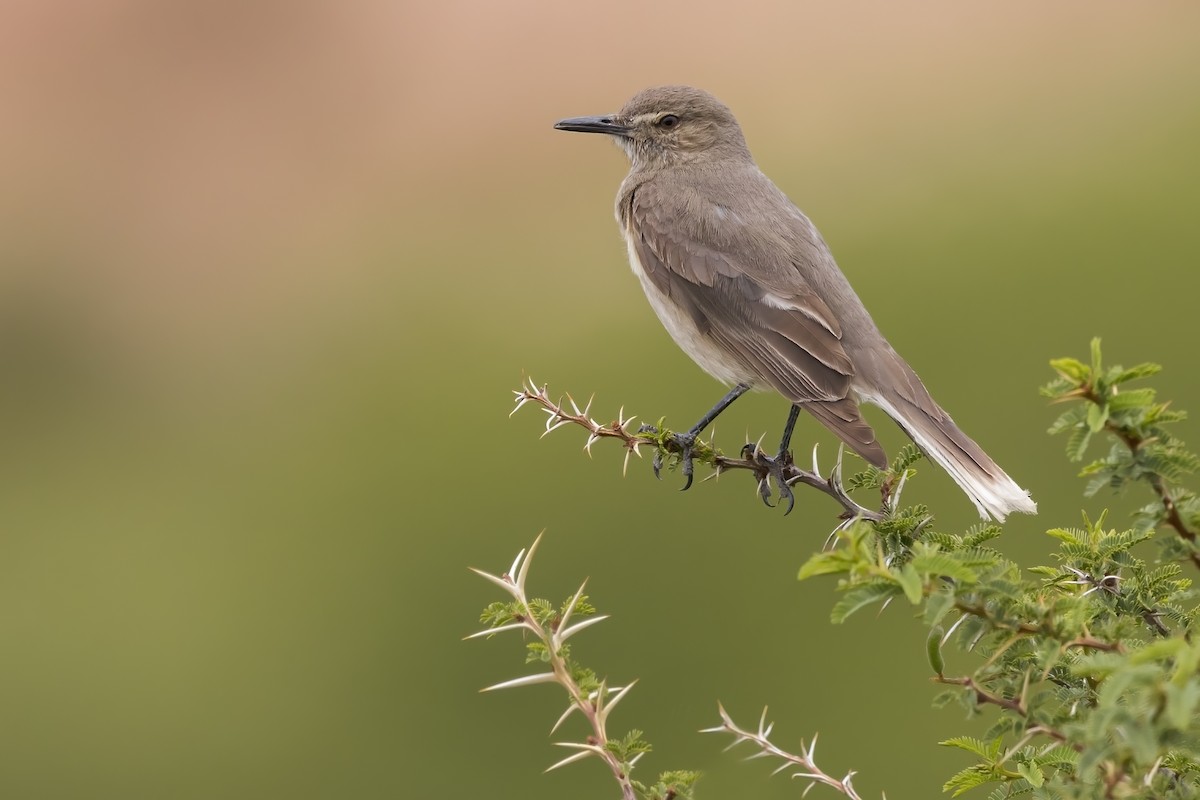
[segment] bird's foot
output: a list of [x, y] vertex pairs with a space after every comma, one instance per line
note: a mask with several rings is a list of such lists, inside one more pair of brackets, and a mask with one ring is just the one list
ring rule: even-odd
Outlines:
[[[758, 492], [764, 504], [771, 508], [787, 503], [785, 515], [790, 514], [794, 507], [795, 497], [785, 475], [785, 469], [793, 464], [791, 452], [783, 450], [774, 458], [768, 456], [754, 443], [747, 443], [742, 449], [741, 454], [743, 458], [753, 464], [758, 483]], [[770, 486], [771, 479], [775, 480], [779, 495], [778, 504], [771, 504], [770, 499], [772, 494]]]
[[[686, 433], [671, 433], [656, 451], [652, 460], [652, 468], [656, 478], [661, 479], [661, 471], [664, 464], [664, 456], [667, 451], [673, 452], [679, 457], [683, 474], [686, 482], [680, 491], [685, 491], [692, 486], [694, 475], [694, 450], [697, 439], [697, 434], [688, 432]], [[639, 433], [659, 434], [658, 428], [652, 425], [642, 425], [639, 429]]]

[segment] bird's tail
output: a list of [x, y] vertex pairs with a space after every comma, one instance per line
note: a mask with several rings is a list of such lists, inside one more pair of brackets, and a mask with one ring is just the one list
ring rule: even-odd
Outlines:
[[1020, 487], [971, 439], [957, 426], [949, 415], [934, 402], [911, 370], [906, 368], [913, 381], [907, 385], [916, 390], [911, 393], [889, 390], [883, 396], [863, 394], [862, 399], [880, 407], [911, 437], [925, 454], [945, 469], [957, 484], [969, 497], [985, 520], [991, 517], [1003, 522], [1007, 514], [1014, 512], [1036, 514], [1038, 508], [1028, 492]]

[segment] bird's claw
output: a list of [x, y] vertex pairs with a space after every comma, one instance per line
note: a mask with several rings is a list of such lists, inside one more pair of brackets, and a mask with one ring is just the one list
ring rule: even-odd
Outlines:
[[[686, 433], [672, 433], [669, 438], [669, 449], [678, 453], [682, 468], [682, 472], [685, 477], [685, 484], [680, 491], [684, 491], [692, 487], [694, 476], [694, 464], [693, 453], [697, 435], [692, 432]], [[651, 464], [655, 477], [661, 480], [661, 472], [665, 462], [665, 455], [667, 450], [660, 446], [655, 451]], [[638, 434], [658, 434], [659, 430], [655, 425], [643, 424], [638, 429]]]
[[[785, 469], [792, 464], [790, 452], [784, 451], [774, 458], [768, 456], [754, 443], [747, 443], [742, 449], [742, 457], [755, 465], [755, 471], [758, 478], [758, 494], [767, 507], [773, 508], [786, 502], [787, 506], [785, 516], [791, 513], [795, 504], [795, 495], [785, 476]], [[775, 504], [770, 503], [771, 491], [770, 482], [774, 478], [779, 494], [779, 502]]]
[[685, 478], [685, 483], [680, 491], [686, 491], [692, 486], [694, 475], [693, 450], [696, 439], [696, 434], [690, 433], [674, 433], [671, 440], [679, 449], [679, 455], [681, 462], [682, 472]]

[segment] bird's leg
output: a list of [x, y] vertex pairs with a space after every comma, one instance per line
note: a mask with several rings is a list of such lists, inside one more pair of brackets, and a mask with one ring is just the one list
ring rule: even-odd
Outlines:
[[800, 406], [794, 403], [790, 410], [788, 419], [787, 419], [779, 448], [778, 457], [781, 458], [787, 452], [800, 411]]
[[791, 455], [788, 448], [800, 411], [800, 405], [793, 404], [790, 410], [776, 458], [772, 460], [772, 474], [776, 479], [780, 495], [780, 502], [787, 501], [788, 507], [785, 516], [790, 513], [794, 507], [795, 499], [792, 490], [783, 475], [783, 469], [786, 465], [791, 463]]
[[[693, 450], [697, 436], [730, 405], [750, 388], [749, 384], [739, 383], [732, 388], [719, 402], [685, 433], [673, 433], [671, 439], [678, 448], [685, 480], [683, 490], [687, 490], [692, 485], [694, 469], [693, 460]], [[656, 477], [660, 477], [662, 462], [661, 453], [655, 455], [653, 466]]]
[[800, 412], [800, 406], [793, 403], [786, 422], [777, 455], [773, 458], [760, 454], [756, 445], [747, 445], [743, 450], [743, 455], [763, 465], [760, 475], [759, 492], [764, 503], [770, 507], [770, 495], [769, 478], [773, 477], [779, 489], [781, 503], [786, 501], [788, 505], [785, 515], [790, 514], [794, 507], [795, 500], [793, 491], [787, 482], [783, 470], [792, 463], [789, 447], [791, 438]]

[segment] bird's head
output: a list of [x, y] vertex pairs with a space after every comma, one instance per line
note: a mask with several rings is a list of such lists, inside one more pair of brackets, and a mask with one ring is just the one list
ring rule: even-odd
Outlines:
[[687, 86], [664, 86], [646, 89], [634, 96], [615, 114], [564, 119], [554, 125], [559, 130], [609, 134], [627, 152], [634, 169], [664, 167], [684, 163], [735, 158], [750, 158], [740, 127], [728, 107], [707, 92]]

